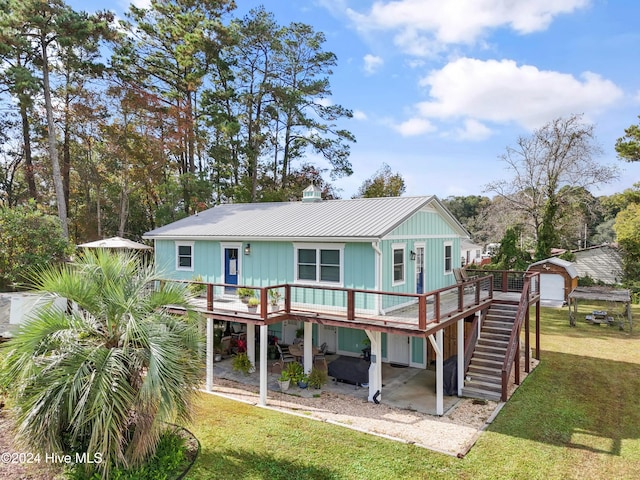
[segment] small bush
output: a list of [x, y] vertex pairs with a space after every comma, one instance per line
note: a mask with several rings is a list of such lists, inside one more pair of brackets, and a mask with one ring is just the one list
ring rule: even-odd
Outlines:
[[[109, 480], [166, 480], [174, 478], [183, 470], [187, 467], [187, 449], [185, 439], [174, 430], [169, 430], [162, 435], [155, 454], [148, 462], [139, 467], [130, 469], [118, 468], [114, 468], [109, 472]], [[77, 465], [71, 470], [69, 478], [73, 480], [98, 480], [102, 478], [98, 473], [94, 472], [87, 473], [84, 469], [82, 465]]]

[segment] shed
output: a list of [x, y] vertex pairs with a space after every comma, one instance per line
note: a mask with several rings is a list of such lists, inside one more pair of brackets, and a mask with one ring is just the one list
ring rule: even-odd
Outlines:
[[565, 303], [568, 302], [569, 294], [578, 284], [578, 273], [573, 263], [555, 257], [536, 262], [530, 265], [527, 270], [540, 273], [540, 286], [541, 300], [545, 301]]

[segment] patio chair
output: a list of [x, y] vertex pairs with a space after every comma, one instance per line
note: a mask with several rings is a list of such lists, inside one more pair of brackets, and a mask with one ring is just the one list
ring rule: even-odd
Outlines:
[[286, 351], [279, 345], [281, 344], [276, 344], [276, 347], [280, 356], [278, 361], [274, 362], [271, 366], [272, 370], [274, 366], [279, 365], [282, 371], [285, 369], [287, 363], [296, 362], [296, 358], [289, 352], [287, 347]]

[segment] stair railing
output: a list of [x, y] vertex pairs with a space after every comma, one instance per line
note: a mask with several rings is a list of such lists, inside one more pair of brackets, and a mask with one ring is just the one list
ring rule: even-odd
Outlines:
[[519, 360], [520, 334], [522, 325], [529, 311], [529, 298], [531, 287], [531, 276], [527, 274], [525, 276], [521, 295], [505, 356], [502, 368], [502, 386], [501, 399], [503, 402], [507, 401], [508, 395], [508, 383], [514, 362], [517, 364], [515, 383], [519, 385]]

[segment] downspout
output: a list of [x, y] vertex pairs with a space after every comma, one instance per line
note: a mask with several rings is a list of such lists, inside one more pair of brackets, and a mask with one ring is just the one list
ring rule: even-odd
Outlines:
[[[375, 282], [374, 289], [381, 292], [382, 262], [382, 252], [379, 246], [380, 242], [378, 241], [372, 241], [372, 247], [376, 255], [375, 262]], [[375, 307], [378, 314], [382, 314], [382, 300], [381, 296], [377, 295], [375, 301]]]

